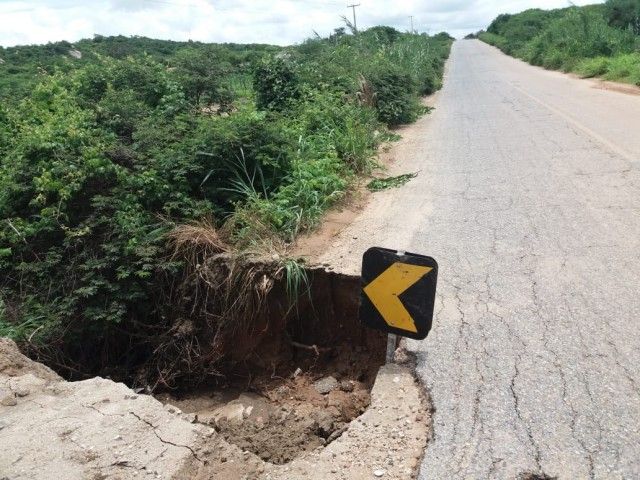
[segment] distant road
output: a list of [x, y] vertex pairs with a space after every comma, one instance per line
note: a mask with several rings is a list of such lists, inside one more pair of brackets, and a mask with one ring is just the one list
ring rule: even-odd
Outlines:
[[477, 41], [459, 41], [454, 44], [443, 91], [438, 94], [435, 111], [408, 130], [393, 172], [421, 171], [418, 177], [402, 188], [379, 193], [355, 222], [342, 233], [324, 259], [344, 270], [357, 270], [361, 253], [372, 244], [428, 254], [440, 261], [438, 302], [434, 328], [425, 343], [409, 342], [419, 359], [418, 371], [429, 390], [434, 406], [434, 440], [427, 446], [420, 479], [514, 479], [525, 472], [565, 479], [640, 479], [640, 96], [596, 88], [594, 83], [527, 65]]

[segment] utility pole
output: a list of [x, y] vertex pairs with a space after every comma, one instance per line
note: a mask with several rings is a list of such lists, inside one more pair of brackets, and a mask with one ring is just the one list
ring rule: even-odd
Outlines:
[[360, 6], [360, 4], [351, 4], [353, 5], [348, 5], [348, 8], [352, 8], [353, 12], [353, 21], [354, 31], [357, 31], [357, 25], [356, 12], [355, 8]]
[[410, 18], [411, 24], [411, 28], [410, 33], [413, 34], [414, 32], [413, 18], [415, 17], [412, 16], [408, 17]]

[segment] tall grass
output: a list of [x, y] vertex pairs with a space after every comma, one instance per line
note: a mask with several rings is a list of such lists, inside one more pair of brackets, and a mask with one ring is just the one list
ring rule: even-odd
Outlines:
[[640, 86], [640, 53], [632, 53], [630, 54], [623, 54], [613, 57], [601, 57], [591, 58], [583, 60], [576, 65], [575, 71], [584, 78], [601, 77], [607, 80], [611, 80], [634, 84]]

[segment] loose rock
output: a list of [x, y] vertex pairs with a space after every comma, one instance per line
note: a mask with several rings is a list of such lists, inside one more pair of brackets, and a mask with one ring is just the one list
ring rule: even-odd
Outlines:
[[321, 394], [325, 395], [338, 388], [339, 386], [338, 382], [333, 376], [329, 376], [321, 379], [313, 383], [313, 387]]
[[17, 401], [14, 393], [13, 392], [5, 391], [0, 391], [0, 405], [5, 406], [13, 406], [17, 405]]
[[340, 382], [340, 389], [345, 392], [352, 392], [354, 389], [354, 385], [353, 381], [345, 381], [347, 380]]
[[17, 387], [15, 390], [15, 395], [19, 397], [24, 397], [28, 396], [30, 392], [28, 388], [24, 387]]

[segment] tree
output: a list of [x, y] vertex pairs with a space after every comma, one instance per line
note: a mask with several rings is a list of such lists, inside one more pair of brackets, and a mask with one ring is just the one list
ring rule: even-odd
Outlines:
[[257, 95], [257, 104], [259, 109], [266, 109], [279, 111], [284, 109], [292, 99], [300, 97], [300, 88], [298, 75], [296, 66], [286, 55], [279, 55], [265, 58], [257, 67], [254, 73], [254, 85]]
[[605, 5], [609, 25], [612, 26], [623, 29], [631, 29], [636, 35], [640, 35], [640, 0], [608, 0]]
[[346, 35], [346, 31], [345, 27], [339, 27], [334, 29], [333, 33], [329, 36], [329, 40], [332, 41], [336, 42], [341, 38]]
[[175, 56], [173, 60], [178, 78], [183, 87], [188, 99], [199, 106], [202, 101], [206, 104], [215, 103], [225, 104], [230, 102], [228, 89], [224, 88], [223, 83], [225, 78], [232, 70], [227, 53], [221, 49], [213, 46], [206, 48], [190, 48], [179, 51]]
[[508, 14], [499, 14], [491, 23], [487, 29], [487, 32], [499, 35], [502, 33], [502, 27], [511, 19], [512, 15]]
[[369, 36], [373, 36], [377, 38], [378, 42], [389, 45], [393, 43], [400, 37], [401, 33], [393, 27], [385, 26], [376, 26], [366, 30], [365, 35]]

